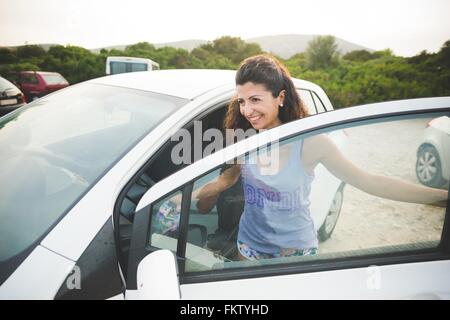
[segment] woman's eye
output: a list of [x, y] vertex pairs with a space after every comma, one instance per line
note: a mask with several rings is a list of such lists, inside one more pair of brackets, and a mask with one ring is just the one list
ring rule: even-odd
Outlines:
[[261, 100], [258, 98], [252, 98], [252, 100], [251, 98], [252, 102], [257, 102]]

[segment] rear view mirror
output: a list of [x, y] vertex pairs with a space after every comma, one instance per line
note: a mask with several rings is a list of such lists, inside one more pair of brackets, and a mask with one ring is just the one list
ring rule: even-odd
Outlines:
[[173, 253], [168, 250], [158, 250], [147, 255], [139, 264], [137, 272], [137, 292], [133, 295], [131, 299], [146, 300], [179, 300], [181, 297], [179, 285], [176, 259]]

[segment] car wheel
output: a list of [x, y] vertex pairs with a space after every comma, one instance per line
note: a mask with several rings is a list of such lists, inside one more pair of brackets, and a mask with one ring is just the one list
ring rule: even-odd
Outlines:
[[325, 241], [330, 238], [331, 235], [334, 230], [338, 220], [342, 206], [343, 202], [343, 194], [345, 185], [346, 184], [342, 183], [336, 192], [332, 202], [328, 213], [323, 223], [318, 231], [318, 238], [321, 242]]
[[433, 146], [429, 145], [424, 145], [419, 148], [417, 155], [416, 168], [416, 175], [420, 183], [430, 187], [441, 187], [444, 182], [442, 175], [441, 163], [439, 155], [437, 151]]

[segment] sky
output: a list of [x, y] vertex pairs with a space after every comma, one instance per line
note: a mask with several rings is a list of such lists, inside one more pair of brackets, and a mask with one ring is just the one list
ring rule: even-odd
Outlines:
[[0, 46], [9, 46], [45, 43], [80, 46], [91, 49], [115, 45], [125, 45], [145, 41], [152, 43], [161, 43], [193, 39], [212, 40], [225, 35], [248, 39], [254, 37], [284, 34], [306, 34], [331, 35], [374, 50], [391, 49], [398, 56], [413, 56], [424, 50], [435, 52], [439, 50], [445, 41], [450, 40], [450, 0], [267, 0], [125, 0], [0, 0]]

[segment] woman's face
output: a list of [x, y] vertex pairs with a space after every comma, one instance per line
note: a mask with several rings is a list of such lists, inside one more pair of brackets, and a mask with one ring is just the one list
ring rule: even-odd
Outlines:
[[243, 85], [237, 85], [236, 89], [238, 102], [240, 107], [240, 112], [250, 123], [256, 130], [273, 128], [281, 124], [281, 122], [278, 116], [280, 103], [281, 105], [284, 101], [284, 89], [278, 97], [274, 98], [269, 90], [266, 89], [265, 85], [261, 84], [257, 84], [250, 82], [248, 82]]

